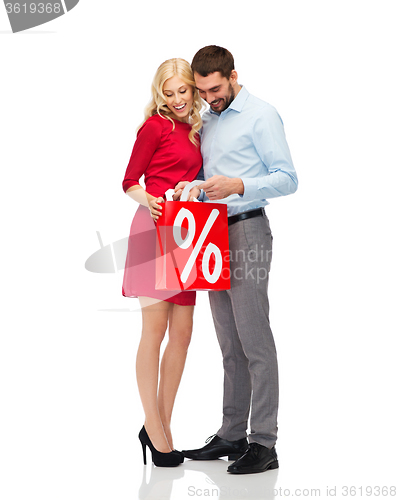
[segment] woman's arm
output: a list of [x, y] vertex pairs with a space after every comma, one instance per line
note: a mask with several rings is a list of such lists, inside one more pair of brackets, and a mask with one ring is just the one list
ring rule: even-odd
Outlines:
[[152, 200], [157, 199], [152, 195], [151, 195], [144, 190], [141, 185], [135, 185], [127, 189], [126, 193], [130, 197], [135, 201], [149, 208], [149, 202]]
[[150, 162], [152, 157], [158, 146], [161, 139], [162, 131], [162, 123], [153, 119], [148, 119], [142, 126], [138, 132], [137, 136], [123, 182], [123, 190], [135, 201], [150, 209], [153, 220], [157, 220], [160, 214], [161, 206], [157, 204], [164, 200], [160, 197], [157, 198], [145, 191], [139, 183], [139, 179], [145, 172]]
[[145, 191], [140, 185], [135, 185], [126, 190], [126, 194], [130, 197], [135, 201], [149, 208], [152, 218], [156, 221], [161, 215], [162, 206], [158, 204], [164, 201], [162, 197], [155, 198], [157, 197], [151, 195]]
[[129, 162], [127, 166], [124, 178], [122, 185], [125, 192], [133, 187], [140, 188], [139, 180], [145, 173], [160, 142], [162, 133], [162, 123], [154, 119], [149, 118], [141, 127], [138, 132], [133, 148]]

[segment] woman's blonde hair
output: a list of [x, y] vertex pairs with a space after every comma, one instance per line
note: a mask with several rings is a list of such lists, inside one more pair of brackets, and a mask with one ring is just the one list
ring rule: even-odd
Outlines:
[[145, 121], [151, 116], [158, 114], [163, 118], [170, 120], [175, 128], [175, 124], [170, 115], [172, 114], [166, 104], [166, 100], [163, 91], [163, 87], [165, 82], [172, 77], [177, 76], [186, 84], [192, 86], [193, 98], [193, 105], [190, 111], [189, 118], [189, 122], [192, 128], [189, 134], [189, 138], [192, 143], [197, 145], [197, 141], [195, 138], [196, 133], [200, 130], [202, 123], [200, 111], [204, 105], [195, 86], [195, 82], [191, 68], [189, 64], [186, 60], [179, 58], [173, 58], [162, 63], [157, 70], [153, 80], [151, 88], [152, 96], [151, 100], [144, 110]]

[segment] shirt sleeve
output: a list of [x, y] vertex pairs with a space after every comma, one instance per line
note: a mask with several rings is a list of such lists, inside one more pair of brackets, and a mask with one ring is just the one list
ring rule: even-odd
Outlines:
[[139, 185], [139, 180], [146, 170], [151, 160], [154, 153], [158, 147], [160, 142], [163, 128], [162, 123], [157, 120], [153, 120], [147, 119], [138, 131], [137, 136], [125, 174], [122, 186], [125, 192], [132, 186]]
[[283, 123], [275, 108], [269, 105], [269, 108], [262, 109], [260, 114], [257, 115], [253, 124], [253, 142], [256, 150], [264, 165], [264, 176], [253, 178], [241, 178], [244, 185], [244, 194], [239, 196], [244, 200], [265, 199], [292, 194], [297, 190], [298, 184], [297, 174], [294, 167], [285, 135]]
[[[197, 175], [196, 180], [200, 180], [204, 182], [205, 181], [204, 174], [204, 173], [203, 164], [200, 170]], [[205, 194], [203, 190], [200, 190], [200, 194], [197, 199], [200, 201], [204, 201]]]

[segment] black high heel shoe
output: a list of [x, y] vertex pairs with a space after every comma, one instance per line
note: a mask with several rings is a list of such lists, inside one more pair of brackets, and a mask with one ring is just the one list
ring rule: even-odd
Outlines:
[[152, 461], [156, 466], [161, 467], [173, 467], [177, 466], [181, 463], [181, 456], [177, 452], [173, 451], [166, 453], [162, 453], [155, 449], [148, 435], [144, 426], [143, 426], [138, 436], [140, 441], [142, 445], [144, 465], [146, 465], [146, 445], [150, 448], [152, 456]]
[[180, 460], [182, 464], [183, 463], [185, 459], [185, 457], [184, 453], [175, 449], [173, 451], [179, 455], [180, 456]]

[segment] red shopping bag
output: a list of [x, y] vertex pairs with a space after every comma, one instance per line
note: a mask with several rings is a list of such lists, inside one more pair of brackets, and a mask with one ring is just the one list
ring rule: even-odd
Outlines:
[[[230, 277], [227, 210], [226, 204], [212, 203], [199, 203], [183, 201], [166, 201], [163, 205], [162, 213], [157, 222], [156, 229], [157, 233], [156, 246], [156, 290], [224, 290], [230, 288]], [[188, 192], [192, 186], [203, 181], [193, 181], [184, 190], [180, 200], [186, 199]]]

